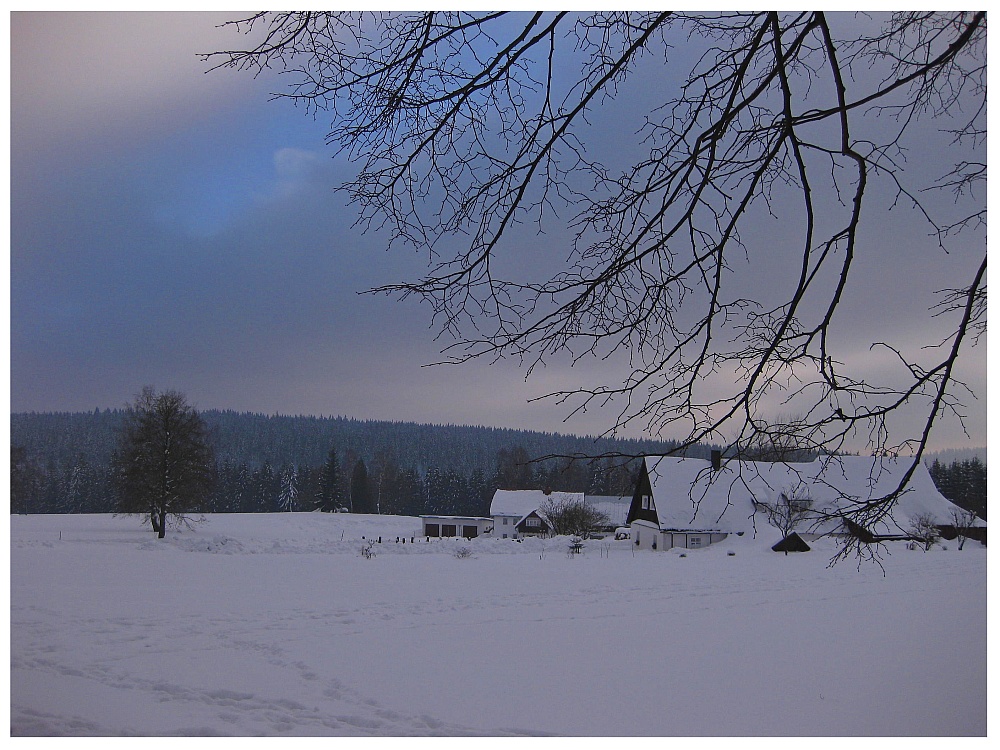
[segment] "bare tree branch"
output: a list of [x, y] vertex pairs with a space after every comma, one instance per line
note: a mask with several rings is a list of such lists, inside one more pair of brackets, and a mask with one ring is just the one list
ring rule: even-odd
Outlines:
[[[428, 270], [424, 277], [371, 290], [426, 301], [445, 344], [444, 363], [517, 358], [529, 374], [552, 361], [610, 361], [626, 368], [619, 381], [584, 383], [548, 394], [573, 414], [608, 408], [608, 435], [631, 427], [678, 441], [678, 454], [703, 441], [722, 442], [737, 456], [782, 432], [817, 454], [850, 450], [911, 455], [913, 463], [896, 490], [851, 511], [859, 525], [887, 515], [919, 464], [935, 424], [944, 418], [964, 419], [956, 364], [985, 331], [986, 12], [907, 12], [868, 17], [823, 13], [536, 12], [531, 13], [280, 13], [255, 15], [236, 25], [248, 35], [248, 49], [206, 55], [214, 64], [259, 72], [279, 64], [294, 83], [278, 95], [331, 116], [330, 143], [358, 165], [356, 176], [342, 187], [359, 208], [358, 223], [427, 252]], [[893, 373], [873, 375], [844, 350], [847, 301], [858, 282], [858, 265], [880, 252], [870, 234], [899, 206], [928, 228], [930, 250], [964, 258], [927, 307], [929, 318], [949, 331], [916, 350], [896, 341], [877, 341], [869, 353]], [[524, 224], [570, 233], [563, 263], [538, 276], [521, 261]], [[946, 134], [956, 155], [950, 169], [929, 178], [906, 157], [931, 130]], [[595, 114], [618, 105], [622, 113], [640, 111], [637, 130], [610, 145], [592, 122]], [[785, 261], [764, 287], [744, 280], [747, 269], [777, 268], [776, 257]], [[901, 433], [899, 415], [920, 419], [920, 427]], [[782, 236], [760, 236], [765, 217]], [[778, 409], [801, 415], [783, 423], [774, 421]], [[969, 252], [983, 258], [973, 272]], [[934, 197], [948, 193], [949, 207]]]

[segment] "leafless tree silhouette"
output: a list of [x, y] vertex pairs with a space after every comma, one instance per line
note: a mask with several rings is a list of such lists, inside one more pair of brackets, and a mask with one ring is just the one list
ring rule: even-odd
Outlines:
[[969, 536], [969, 530], [974, 528], [979, 517], [972, 511], [961, 508], [954, 508], [950, 515], [950, 521], [955, 530], [956, 538], [958, 542], [958, 548], [960, 551], [964, 549], [964, 545]]
[[778, 529], [781, 533], [783, 539], [803, 523], [810, 519], [812, 504], [808, 488], [803, 485], [782, 489], [774, 501], [758, 501], [754, 506], [763, 512], [771, 525]]
[[[933, 425], [945, 415], [963, 419], [956, 362], [985, 332], [986, 318], [986, 12], [913, 12], [864, 16], [821, 13], [538, 12], [534, 13], [261, 13], [234, 25], [246, 34], [246, 48], [205, 55], [211, 65], [252, 71], [279, 70], [291, 85], [276, 94], [331, 119], [329, 142], [357, 164], [357, 175], [342, 187], [359, 209], [359, 224], [428, 253], [428, 272], [421, 278], [372, 290], [430, 302], [448, 362], [517, 357], [529, 372], [559, 357], [622, 360], [627, 374], [619, 382], [582, 385], [550, 394], [572, 414], [599, 406], [609, 410], [608, 433], [639, 426], [650, 434], [680, 439], [679, 452], [702, 441], [724, 441], [736, 452], [760, 442], [776, 403], [802, 416], [792, 426], [799, 448], [828, 453], [860, 444], [872, 452], [913, 455], [913, 463], [897, 490], [903, 490], [919, 463]], [[944, 253], [961, 237], [964, 256], [974, 247], [976, 263], [955, 263], [956, 276], [926, 308], [949, 333], [915, 349], [890, 341], [875, 343], [899, 368], [882, 382], [841, 351], [845, 301], [860, 257], [880, 252], [864, 228], [879, 225], [893, 208], [910, 210]], [[930, 130], [947, 133], [956, 159], [932, 177], [905, 158], [914, 138]], [[566, 250], [554, 259], [526, 250], [525, 223], [534, 230], [569, 229]], [[897, 492], [853, 512], [864, 527], [888, 515]], [[784, 271], [754, 285], [744, 279], [744, 269], [773, 268], [778, 259]], [[902, 413], [919, 413], [919, 428], [901, 435], [891, 420]], [[622, 129], [611, 134], [593, 124], [609, 111], [622, 112]], [[779, 220], [775, 237], [760, 237], [761, 217]], [[907, 268], [891, 268], [884, 283], [907, 284]], [[638, 129], [629, 132], [625, 114], [641, 107]], [[945, 212], [934, 194], [951, 193]]]

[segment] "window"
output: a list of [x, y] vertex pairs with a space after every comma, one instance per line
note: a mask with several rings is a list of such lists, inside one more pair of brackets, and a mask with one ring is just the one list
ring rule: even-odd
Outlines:
[[526, 525], [530, 527], [541, 527], [541, 520], [535, 516], [530, 518], [526, 519]]
[[425, 536], [434, 537], [439, 537], [439, 524], [434, 524], [428, 523], [425, 527]]
[[702, 546], [702, 537], [689, 537], [689, 547], [693, 548]]
[[503, 536], [504, 539], [508, 538], [508, 534], [504, 533]]
[[642, 509], [646, 510], [650, 510], [654, 509], [651, 495], [644, 495], [641, 497]]
[[509, 518], [505, 517], [503, 519], [503, 525], [508, 525]]

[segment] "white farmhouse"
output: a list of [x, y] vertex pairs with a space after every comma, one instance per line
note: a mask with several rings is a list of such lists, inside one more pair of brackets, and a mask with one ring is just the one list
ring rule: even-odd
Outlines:
[[[777, 463], [728, 460], [714, 454], [712, 460], [670, 457], [647, 457], [641, 469], [627, 518], [632, 541], [639, 549], [701, 548], [720, 541], [733, 534], [762, 538], [770, 544], [781, 540], [785, 532], [768, 510], [790, 501], [804, 516], [796, 531], [806, 541], [823, 535], [849, 533], [838, 515], [860, 502], [883, 497], [895, 489], [911, 462], [906, 458], [842, 457], [821, 457], [809, 463]], [[918, 465], [905, 491], [896, 499], [891, 516], [865, 531], [875, 537], [905, 536], [914, 518], [929, 515], [938, 526], [949, 526], [955, 506], [938, 492], [925, 466]], [[985, 529], [986, 523], [979, 519], [973, 525]]]
[[584, 493], [551, 492], [547, 493], [541, 490], [497, 490], [491, 502], [490, 513], [493, 523], [493, 537], [516, 539], [527, 536], [546, 536], [552, 533], [553, 528], [544, 510], [549, 504], [578, 503], [584, 501]]

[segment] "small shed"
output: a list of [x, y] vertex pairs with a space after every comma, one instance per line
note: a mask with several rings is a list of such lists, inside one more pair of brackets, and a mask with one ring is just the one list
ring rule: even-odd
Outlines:
[[779, 552], [807, 552], [811, 549], [807, 543], [795, 532], [791, 532], [790, 534], [776, 544], [772, 546], [772, 550]]

